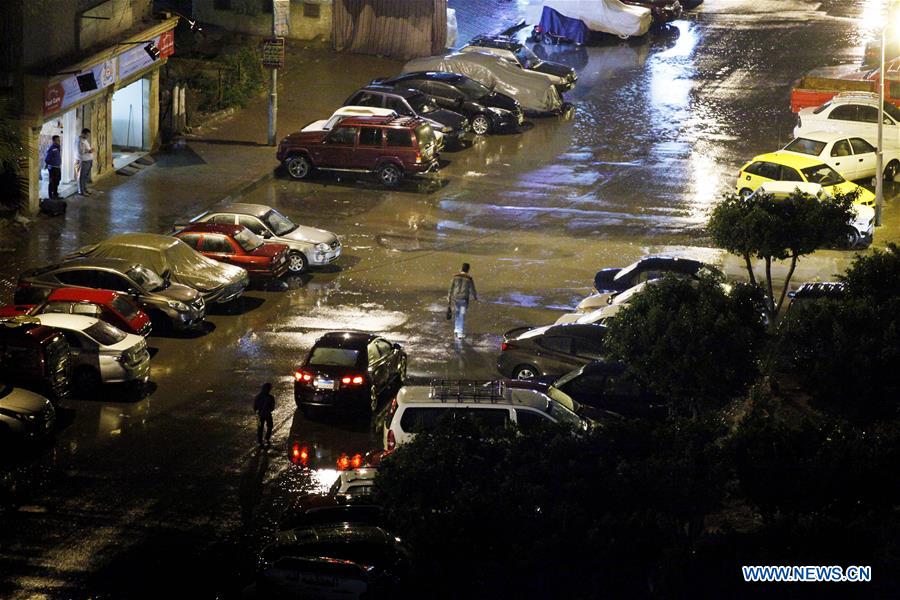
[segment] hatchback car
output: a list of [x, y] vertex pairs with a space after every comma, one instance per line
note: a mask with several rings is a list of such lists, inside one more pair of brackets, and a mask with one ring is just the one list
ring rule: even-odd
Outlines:
[[74, 287], [109, 290], [128, 295], [159, 325], [171, 327], [175, 331], [185, 331], [202, 323], [206, 313], [206, 305], [201, 294], [193, 288], [164, 279], [150, 269], [136, 262], [115, 258], [92, 258], [72, 260], [38, 269], [26, 271], [20, 275], [14, 298], [15, 305], [32, 304], [43, 304], [55, 288]]
[[52, 433], [55, 424], [56, 414], [54, 407], [48, 399], [36, 393], [0, 382], [0, 440], [9, 437], [13, 437], [29, 439], [39, 438]]
[[44, 314], [36, 317], [43, 325], [59, 330], [66, 338], [72, 360], [75, 385], [86, 391], [93, 391], [102, 383], [144, 383], [149, 380], [150, 368], [150, 358], [145, 340], [139, 336], [126, 333], [103, 321], [86, 316], [67, 314]]
[[761, 185], [766, 182], [777, 181], [820, 184], [829, 194], [857, 194], [855, 202], [867, 206], [874, 206], [875, 197], [873, 193], [847, 180], [831, 167], [817, 158], [783, 151], [779, 151], [757, 156], [742, 166], [738, 175], [735, 191], [743, 197], [747, 197]]
[[[724, 280], [724, 275], [716, 268], [703, 262], [687, 258], [663, 256], [649, 256], [640, 259], [623, 268], [605, 268], [597, 272], [594, 278], [593, 287], [596, 292], [622, 292], [641, 283], [660, 278], [668, 274], [696, 279], [706, 273]], [[602, 304], [606, 303], [605, 299]]]
[[602, 359], [606, 353], [604, 341], [606, 333], [605, 326], [591, 324], [565, 324], [534, 328], [521, 327], [511, 330], [504, 334], [497, 366], [499, 372], [505, 376], [517, 379], [527, 379], [550, 375], [561, 375], [592, 361]]
[[[782, 151], [804, 156], [814, 157], [836, 170], [848, 181], [874, 178], [876, 173], [876, 148], [861, 137], [848, 137], [842, 134], [827, 132], [811, 132], [795, 139], [785, 146]], [[885, 180], [893, 180], [900, 172], [900, 151], [886, 148], [883, 154], [884, 176]]]
[[407, 355], [401, 346], [376, 335], [362, 332], [340, 331], [327, 333], [316, 341], [302, 364], [294, 373], [294, 391], [296, 404], [304, 412], [311, 408], [356, 409], [366, 409], [373, 413], [377, 410], [380, 395], [392, 385], [402, 384], [406, 380], [407, 364]]
[[288, 268], [291, 273], [305, 272], [309, 266], [319, 267], [331, 264], [341, 255], [342, 247], [337, 235], [329, 231], [308, 226], [297, 224], [278, 210], [266, 205], [241, 203], [235, 203], [205, 212], [192, 218], [189, 222], [176, 228], [205, 223], [231, 225], [236, 224], [244, 226], [257, 235], [269, 241], [287, 245], [289, 249]]
[[544, 75], [561, 93], [573, 88], [578, 78], [576, 72], [572, 67], [559, 63], [542, 60], [525, 45], [515, 38], [501, 35], [478, 35], [458, 51], [463, 52], [482, 52], [498, 56], [523, 69]]
[[281, 277], [287, 271], [289, 250], [287, 245], [275, 242], [268, 242], [242, 225], [225, 225], [208, 223], [190, 225], [174, 235], [208, 258], [241, 267], [246, 270], [251, 279], [272, 279]]
[[472, 142], [473, 134], [469, 120], [464, 116], [455, 111], [442, 108], [422, 92], [410, 89], [379, 85], [369, 85], [357, 91], [345, 100], [344, 106], [359, 106], [391, 109], [402, 117], [415, 117], [427, 123], [432, 129], [442, 134], [445, 146], [459, 147]]
[[249, 282], [247, 271], [242, 268], [218, 262], [205, 257], [180, 240], [165, 235], [142, 233], [127, 233], [114, 236], [99, 243], [80, 248], [73, 256], [103, 258], [119, 258], [140, 264], [162, 275], [164, 279], [194, 288], [202, 294], [206, 303], [225, 304], [241, 297]]
[[508, 96], [491, 90], [485, 86], [467, 77], [455, 73], [433, 72], [414, 72], [400, 75], [389, 79], [376, 80], [372, 83], [397, 89], [413, 89], [424, 93], [438, 105], [466, 116], [470, 121], [474, 134], [483, 135], [504, 130], [516, 129], [524, 123], [524, 114], [518, 102]]
[[[873, 146], [877, 146], [878, 94], [869, 92], [840, 92], [828, 102], [814, 108], [804, 108], [799, 111], [797, 123], [793, 133], [794, 137], [804, 137], [811, 132], [820, 131], [834, 132], [849, 137], [861, 137]], [[900, 109], [886, 101], [883, 106], [884, 115], [883, 132], [884, 146], [890, 148], [900, 148]]]
[[150, 334], [152, 327], [150, 317], [127, 295], [109, 290], [96, 290], [84, 288], [60, 288], [50, 292], [45, 301], [40, 304], [10, 305], [0, 309], [0, 316], [33, 315], [49, 313], [79, 314], [100, 319], [126, 332], [146, 337]]
[[280, 529], [289, 529], [321, 523], [351, 520], [368, 522], [377, 525], [381, 520], [381, 509], [372, 501], [372, 490], [378, 469], [362, 467], [341, 471], [337, 479], [326, 494], [311, 494], [300, 496], [284, 514], [280, 522]]

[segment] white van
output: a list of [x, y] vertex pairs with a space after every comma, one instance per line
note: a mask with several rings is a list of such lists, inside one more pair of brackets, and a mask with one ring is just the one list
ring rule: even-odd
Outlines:
[[389, 451], [411, 440], [416, 433], [431, 431], [444, 418], [465, 415], [485, 426], [498, 428], [514, 425], [525, 428], [536, 423], [558, 423], [568, 425], [580, 431], [588, 431], [591, 423], [576, 414], [580, 406], [567, 397], [561, 397], [559, 401], [538, 390], [521, 387], [509, 387], [504, 380], [488, 381], [434, 381], [430, 385], [408, 386], [401, 388], [388, 411], [386, 418], [383, 438], [384, 448]]

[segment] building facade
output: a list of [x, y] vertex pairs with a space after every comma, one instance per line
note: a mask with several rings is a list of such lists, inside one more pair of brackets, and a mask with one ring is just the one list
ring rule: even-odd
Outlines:
[[[214, 24], [226, 30], [261, 36], [272, 36], [273, 0], [193, 0], [193, 18], [204, 23]], [[291, 39], [308, 40], [319, 38], [330, 40], [332, 31], [332, 0], [289, 0], [289, 31], [287, 37]]]
[[53, 135], [60, 135], [62, 142], [62, 180], [59, 193], [64, 196], [75, 192], [78, 169], [74, 151], [82, 128], [89, 128], [95, 153], [92, 171], [93, 180], [107, 175], [135, 156], [157, 147], [159, 131], [159, 70], [174, 52], [174, 29], [179, 20], [177, 16], [153, 15], [152, 0], [4, 0], [1, 15], [6, 48], [0, 56], [0, 92], [13, 99], [30, 153], [24, 169], [28, 184], [28, 199], [24, 211], [32, 214], [38, 211], [40, 199], [47, 197], [48, 173], [42, 160]]

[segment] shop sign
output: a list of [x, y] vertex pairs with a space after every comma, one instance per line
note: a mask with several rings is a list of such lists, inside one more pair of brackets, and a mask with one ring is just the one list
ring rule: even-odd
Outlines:
[[263, 67], [279, 69], [284, 67], [285, 45], [285, 39], [281, 37], [263, 39], [261, 58]]
[[67, 74], [65, 78], [49, 84], [44, 90], [43, 109], [43, 114], [48, 115], [64, 109], [80, 101], [95, 95], [101, 90], [113, 85], [117, 79], [117, 58], [113, 57], [76, 74]]
[[273, 0], [273, 35], [279, 37], [288, 37], [290, 34], [290, 0]]
[[[123, 80], [135, 73], [149, 67], [155, 62], [150, 56], [145, 49], [146, 43], [142, 43], [134, 45], [128, 50], [118, 56], [119, 64], [118, 79]], [[153, 42], [160, 51], [160, 59], [173, 55], [175, 50], [174, 39], [174, 32], [169, 30], [152, 39]]]

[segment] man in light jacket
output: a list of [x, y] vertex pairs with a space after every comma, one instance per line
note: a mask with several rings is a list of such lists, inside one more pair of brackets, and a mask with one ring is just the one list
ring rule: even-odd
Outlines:
[[454, 331], [457, 338], [464, 338], [464, 324], [465, 316], [470, 298], [477, 301], [477, 294], [473, 278], [469, 275], [470, 265], [467, 263], [463, 263], [461, 271], [453, 277], [448, 294], [448, 307], [455, 306], [455, 316]]
[[94, 154], [90, 139], [90, 129], [84, 127], [76, 144], [76, 154], [77, 164], [79, 168], [78, 189], [79, 195], [86, 196], [91, 194], [87, 186], [91, 179], [92, 164], [94, 159]]

